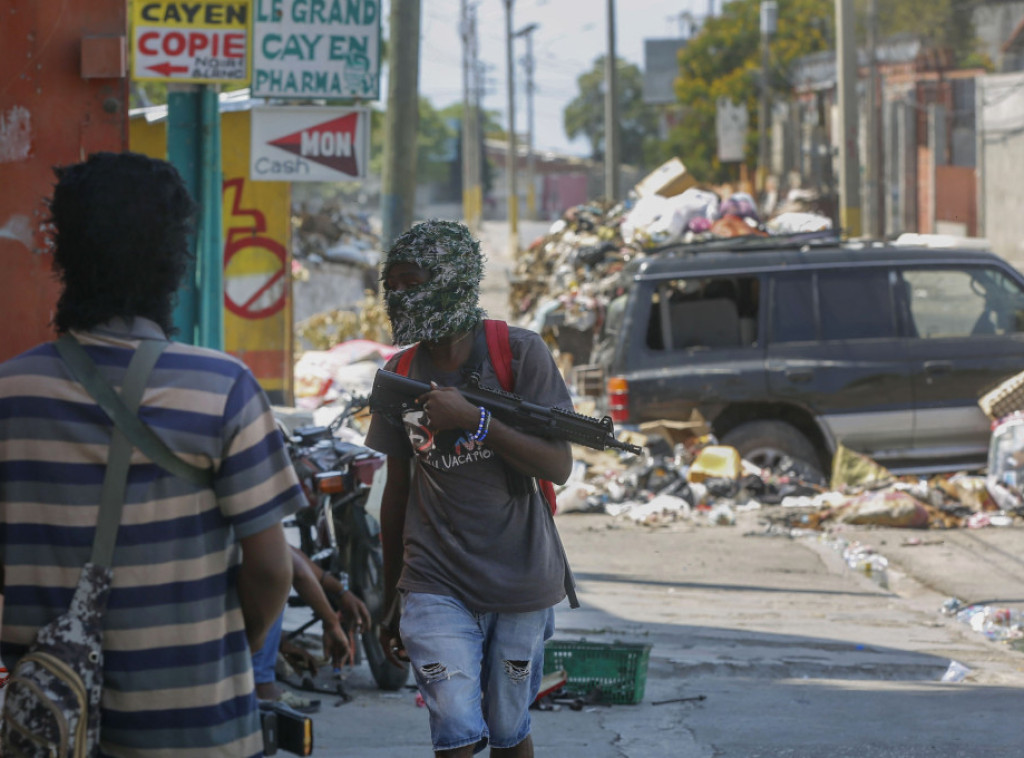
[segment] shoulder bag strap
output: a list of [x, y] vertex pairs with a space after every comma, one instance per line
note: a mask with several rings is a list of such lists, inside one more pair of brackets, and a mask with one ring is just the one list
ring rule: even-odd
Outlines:
[[[117, 532], [121, 519], [133, 445], [116, 424], [112, 431], [112, 437], [101, 494], [99, 515], [90, 562], [96, 565], [110, 567], [116, 543]], [[143, 340], [133, 355], [126, 372], [120, 398], [127, 410], [133, 414], [137, 413], [147, 381], [153, 367], [166, 346], [166, 341]]]
[[[57, 350], [68, 365], [74, 376], [135, 446], [154, 462], [172, 474], [202, 487], [211, 487], [213, 482], [213, 470], [196, 467], [182, 460], [169, 449], [164, 442], [129, 409], [109, 384], [100, 374], [95, 364], [78, 341], [68, 333], [56, 340]], [[167, 346], [167, 341], [143, 340], [142, 346], [149, 342], [156, 342], [162, 345], [161, 350]]]

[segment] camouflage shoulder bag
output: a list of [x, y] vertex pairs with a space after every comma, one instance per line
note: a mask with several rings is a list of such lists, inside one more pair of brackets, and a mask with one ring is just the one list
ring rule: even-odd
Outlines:
[[[91, 558], [83, 567], [68, 611], [38, 630], [35, 641], [15, 665], [8, 682], [0, 730], [0, 753], [7, 758], [46, 756], [90, 758], [99, 754], [100, 702], [103, 681], [102, 621], [112, 581], [112, 559], [123, 506], [125, 489], [133, 445], [115, 418]], [[80, 344], [67, 334], [57, 342], [57, 349], [76, 377], [94, 397], [97, 379], [134, 419], [150, 372], [167, 342], [145, 339], [134, 354], [126, 373], [121, 397], [105, 382]]]

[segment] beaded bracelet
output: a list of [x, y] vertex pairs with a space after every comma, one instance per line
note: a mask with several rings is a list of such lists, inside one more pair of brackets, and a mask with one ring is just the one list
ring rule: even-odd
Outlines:
[[480, 414], [478, 426], [476, 432], [470, 435], [469, 436], [471, 440], [478, 442], [482, 442], [486, 437], [489, 430], [489, 426], [491, 415], [489, 411], [481, 405], [479, 408]]
[[489, 431], [489, 427], [491, 419], [491, 414], [488, 410], [486, 416], [482, 432], [478, 432], [475, 438], [476, 442], [483, 442], [487, 435]]

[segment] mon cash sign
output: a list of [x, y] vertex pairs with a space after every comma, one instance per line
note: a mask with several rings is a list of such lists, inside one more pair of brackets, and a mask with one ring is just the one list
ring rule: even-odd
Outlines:
[[294, 99], [379, 99], [381, 0], [253, 0], [253, 53], [252, 96]]
[[366, 176], [369, 157], [369, 110], [364, 108], [294, 107], [275, 106], [252, 109], [250, 176], [253, 181], [305, 181], [334, 182], [361, 179]]
[[222, 82], [240, 83], [248, 79], [249, 0], [137, 0], [133, 3], [132, 78], [138, 80], [156, 80], [180, 82], [215, 83]]

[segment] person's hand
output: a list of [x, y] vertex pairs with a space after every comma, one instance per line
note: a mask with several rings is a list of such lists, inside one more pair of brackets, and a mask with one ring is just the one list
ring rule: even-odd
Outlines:
[[[386, 657], [391, 663], [397, 667], [403, 667], [404, 663], [408, 663], [409, 659], [401, 639], [400, 633], [391, 628], [382, 625], [379, 636], [379, 640], [384, 653]], [[395, 625], [397, 628], [397, 619]]]
[[357, 632], [363, 630], [369, 630], [372, 625], [372, 620], [368, 609], [361, 599], [351, 591], [347, 591], [338, 597], [338, 604], [343, 617], [355, 626]]
[[306, 648], [296, 644], [282, 637], [279, 646], [279, 651], [296, 671], [300, 673], [304, 670], [308, 671], [310, 674], [315, 675], [318, 670], [318, 665], [316, 659]]
[[353, 640], [348, 637], [340, 623], [340, 614], [331, 618], [323, 620], [323, 647], [324, 657], [332, 661], [332, 666], [336, 668], [351, 660], [353, 651], [352, 646]]
[[475, 430], [479, 422], [479, 408], [469, 403], [456, 387], [440, 387], [431, 381], [432, 390], [418, 397], [418, 401], [426, 414], [427, 427], [436, 432], [451, 429]]

